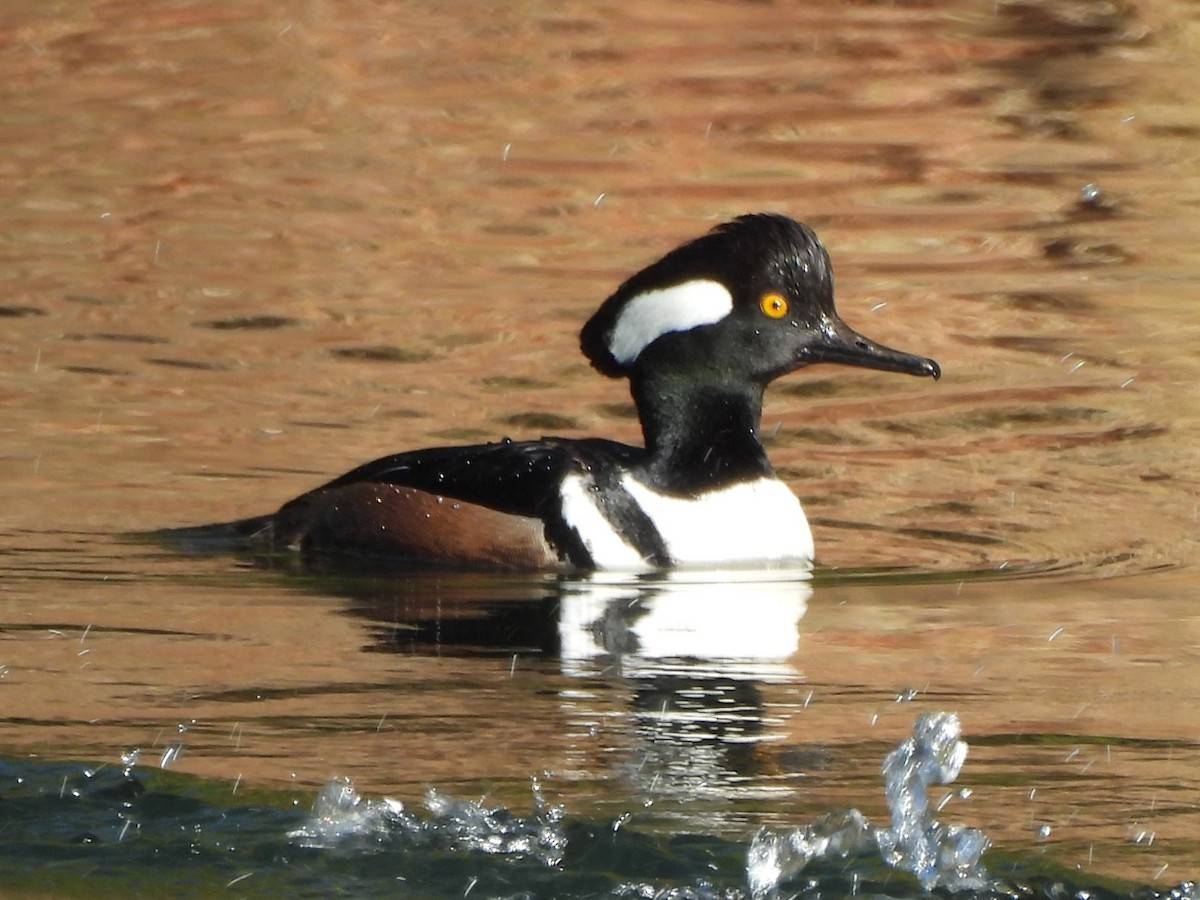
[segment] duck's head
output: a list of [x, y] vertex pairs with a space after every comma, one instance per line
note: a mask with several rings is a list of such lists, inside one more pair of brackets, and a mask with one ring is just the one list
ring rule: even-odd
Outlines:
[[832, 362], [922, 376], [940, 377], [940, 367], [934, 360], [891, 349], [858, 334], [840, 319], [834, 305], [832, 272], [828, 254], [816, 235], [805, 225], [778, 214], [743, 215], [676, 249], [625, 281], [583, 327], [580, 346], [593, 365], [605, 375], [637, 378], [659, 372], [727, 381], [747, 381], [761, 386], [782, 375], [813, 363]]

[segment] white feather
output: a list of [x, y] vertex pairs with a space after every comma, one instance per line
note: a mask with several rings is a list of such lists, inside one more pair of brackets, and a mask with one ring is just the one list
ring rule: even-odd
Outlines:
[[623, 478], [623, 485], [655, 525], [664, 541], [671, 559], [677, 565], [701, 566], [793, 563], [811, 560], [814, 554], [812, 534], [799, 501], [784, 483], [774, 478], [764, 478], [705, 493], [693, 498], [681, 498], [660, 494], [627, 473]]
[[626, 365], [633, 362], [646, 347], [665, 333], [682, 331], [717, 322], [729, 315], [733, 308], [733, 297], [725, 286], [715, 281], [704, 279], [696, 279], [659, 290], [648, 291], [629, 299], [620, 313], [612, 332], [609, 350], [616, 361]]

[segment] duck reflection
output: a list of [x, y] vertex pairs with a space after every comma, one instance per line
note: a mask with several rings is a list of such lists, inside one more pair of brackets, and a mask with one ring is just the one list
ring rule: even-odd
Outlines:
[[770, 685], [794, 686], [803, 679], [796, 666], [801, 623], [812, 591], [807, 572], [757, 573], [735, 571], [698, 574], [677, 572], [622, 581], [602, 578], [511, 582], [440, 576], [392, 584], [386, 595], [361, 596], [352, 611], [372, 620], [372, 651], [443, 655], [506, 654], [520, 657], [525, 668], [533, 655], [541, 660], [536, 666], [558, 693], [569, 758], [583, 777], [617, 777], [649, 801], [753, 799], [793, 788], [758, 776], [776, 766], [766, 746], [788, 739], [786, 719], [767, 710], [798, 706], [799, 700], [769, 704], [764, 695]]
[[[563, 586], [558, 624], [562, 672], [577, 678], [621, 683], [630, 693], [628, 724], [634, 733], [617, 768], [623, 779], [650, 800], [676, 798], [693, 803], [709, 795], [724, 800], [769, 794], [761, 779], [746, 780], [762, 768], [762, 743], [785, 738], [767, 712], [763, 686], [769, 683], [795, 683], [802, 677], [793, 665], [800, 641], [799, 624], [812, 591], [806, 577], [766, 578], [741, 572], [711, 573], [705, 579], [678, 573], [634, 585], [575, 583]], [[564, 696], [564, 711], [580, 725], [596, 711], [588, 708], [586, 696], [567, 691]]]
[[663, 672], [685, 663], [690, 671], [706, 671], [743, 677], [777, 675], [799, 648], [799, 624], [812, 591], [806, 571], [772, 579], [769, 573], [728, 572], [674, 573], [629, 582], [609, 581], [564, 582], [561, 586], [558, 627], [564, 670], [570, 673], [587, 670], [587, 660], [602, 658], [617, 663], [626, 674]]

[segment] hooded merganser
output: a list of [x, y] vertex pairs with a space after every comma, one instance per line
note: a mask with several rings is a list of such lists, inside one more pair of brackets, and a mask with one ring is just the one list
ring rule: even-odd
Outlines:
[[607, 376], [628, 378], [644, 435], [644, 449], [603, 439], [548, 439], [414, 450], [375, 460], [289, 502], [274, 514], [213, 527], [257, 544], [312, 552], [384, 554], [403, 563], [518, 569], [645, 569], [670, 566], [805, 565], [814, 557], [812, 535], [798, 499], [775, 474], [759, 438], [763, 391], [772, 379], [813, 363], [831, 362], [940, 378], [937, 362], [884, 347], [857, 334], [835, 313], [831, 267], [826, 250], [811, 229], [781, 214], [743, 215], [676, 249], [625, 281], [582, 328], [581, 349], [596, 369]]

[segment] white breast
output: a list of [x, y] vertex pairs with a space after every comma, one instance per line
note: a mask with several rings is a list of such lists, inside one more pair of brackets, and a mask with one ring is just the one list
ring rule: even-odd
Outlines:
[[[659, 531], [673, 564], [692, 567], [749, 566], [807, 563], [813, 559], [813, 539], [804, 513], [795, 495], [778, 479], [764, 478], [701, 494], [691, 499], [660, 494], [626, 473], [621, 484]], [[564, 479], [560, 495], [564, 520], [575, 529], [598, 569], [644, 571], [653, 568], [607, 519], [598, 506], [596, 488], [589, 476], [574, 474]]]
[[693, 566], [775, 564], [789, 562], [812, 561], [814, 549], [811, 531], [799, 501], [784, 483], [774, 478], [764, 478], [705, 493], [693, 498], [679, 498], [658, 493], [627, 473], [622, 484], [656, 526], [675, 564]]

